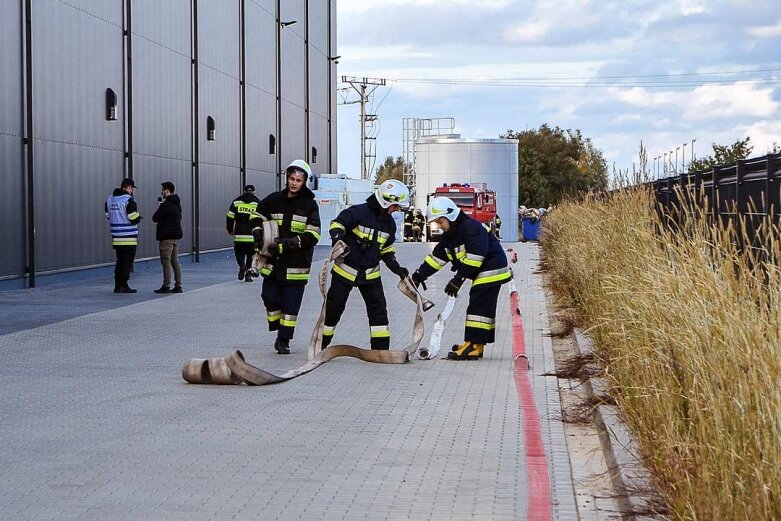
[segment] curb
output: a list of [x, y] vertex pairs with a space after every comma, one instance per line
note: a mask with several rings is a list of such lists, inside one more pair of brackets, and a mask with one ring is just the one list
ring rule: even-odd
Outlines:
[[[630, 514], [624, 518], [639, 521], [656, 521], [667, 518], [660, 515], [650, 515], [654, 511], [649, 497], [643, 494], [643, 490], [651, 490], [650, 474], [637, 457], [637, 445], [630, 432], [620, 418], [618, 408], [612, 405], [601, 404], [594, 409], [592, 420], [599, 430], [600, 439], [611, 480], [615, 489], [621, 496], [618, 500], [622, 510]], [[606, 379], [602, 377], [593, 377], [583, 383], [585, 390], [592, 396], [601, 396], [607, 394], [608, 387]], [[573, 332], [572, 337], [579, 353], [585, 355], [593, 353], [593, 341], [580, 330], [576, 328]]]

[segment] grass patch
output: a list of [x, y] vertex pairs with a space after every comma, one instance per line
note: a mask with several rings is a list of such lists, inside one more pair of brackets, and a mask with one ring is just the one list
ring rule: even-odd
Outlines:
[[545, 218], [541, 241], [544, 265], [549, 273], [552, 289], [565, 306], [573, 308], [582, 327], [588, 327], [616, 400], [639, 444], [641, 454], [674, 518], [697, 520], [781, 520], [781, 266], [777, 227], [765, 222], [760, 228], [765, 248], [741, 251], [736, 244], [746, 244], [745, 234], [734, 220], [714, 226], [695, 208], [682, 213], [674, 233], [660, 220], [650, 191], [635, 189], [563, 204]]

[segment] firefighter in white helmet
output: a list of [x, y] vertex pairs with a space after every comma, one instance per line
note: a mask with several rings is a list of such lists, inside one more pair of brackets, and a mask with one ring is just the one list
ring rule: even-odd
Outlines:
[[371, 349], [390, 349], [390, 333], [387, 306], [382, 284], [379, 262], [383, 261], [392, 272], [401, 278], [408, 276], [409, 271], [396, 261], [394, 241], [396, 233], [396, 224], [391, 214], [409, 206], [410, 197], [408, 188], [400, 181], [391, 180], [382, 183], [363, 203], [345, 209], [331, 223], [329, 231], [333, 243], [343, 239], [350, 251], [343, 260], [335, 262], [332, 271], [332, 281], [327, 294], [322, 343], [324, 349], [330, 344], [352, 288], [357, 286], [366, 304], [370, 329]]
[[483, 357], [485, 344], [494, 342], [496, 309], [501, 286], [512, 278], [505, 253], [495, 236], [489, 232], [476, 220], [463, 213], [452, 200], [446, 197], [436, 197], [429, 205], [427, 218], [429, 222], [436, 221], [443, 231], [439, 241], [432, 252], [412, 275], [412, 279], [416, 286], [423, 284], [425, 280], [450, 262], [455, 274], [445, 287], [445, 293], [455, 298], [465, 280], [472, 280], [466, 316], [463, 343], [454, 346], [447, 358], [453, 360], [476, 360]]
[[274, 347], [278, 354], [290, 354], [289, 342], [293, 337], [306, 284], [309, 278], [314, 249], [320, 238], [320, 219], [318, 206], [314, 194], [307, 186], [307, 180], [313, 175], [310, 167], [304, 160], [295, 160], [285, 169], [286, 185], [281, 191], [271, 193], [258, 204], [258, 212], [263, 219], [276, 221], [279, 228], [276, 254], [261, 271], [264, 280], [261, 295], [266, 311], [269, 330], [278, 332]]

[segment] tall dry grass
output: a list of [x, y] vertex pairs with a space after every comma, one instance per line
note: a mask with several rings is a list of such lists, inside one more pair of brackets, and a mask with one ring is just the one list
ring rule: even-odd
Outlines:
[[671, 233], [659, 222], [650, 193], [640, 189], [561, 205], [547, 217], [542, 239], [543, 256], [557, 295], [576, 310], [582, 326], [588, 327], [613, 385], [613, 393], [655, 479], [655, 486], [669, 505], [675, 519], [710, 520], [781, 520], [781, 291], [779, 249], [771, 237], [778, 237], [778, 230], [766, 228], [770, 248], [762, 255], [741, 253], [735, 245], [739, 230], [709, 226], [704, 218], [688, 218], [677, 233]]

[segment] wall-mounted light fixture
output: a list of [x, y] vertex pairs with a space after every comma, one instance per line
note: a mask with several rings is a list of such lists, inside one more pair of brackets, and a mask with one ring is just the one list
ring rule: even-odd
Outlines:
[[327, 57], [328, 60], [333, 62], [336, 64], [340, 63], [338, 61], [341, 57], [339, 54], [338, 56]]
[[276, 153], [276, 139], [274, 135], [273, 134], [269, 134], [269, 154], [273, 154], [272, 155]]
[[207, 118], [207, 141], [214, 141], [215, 139], [216, 127], [216, 123], [213, 117], [209, 116]]
[[311, 153], [312, 163], [315, 164], [317, 163], [317, 158], [318, 152], [317, 148], [313, 146], [311, 150]]
[[297, 23], [297, 20], [290, 20], [292, 21], [288, 21], [280, 22], [281, 27], [284, 28]]
[[106, 120], [113, 121], [117, 119], [117, 111], [118, 97], [115, 91], [111, 88], [107, 88], [105, 94]]

